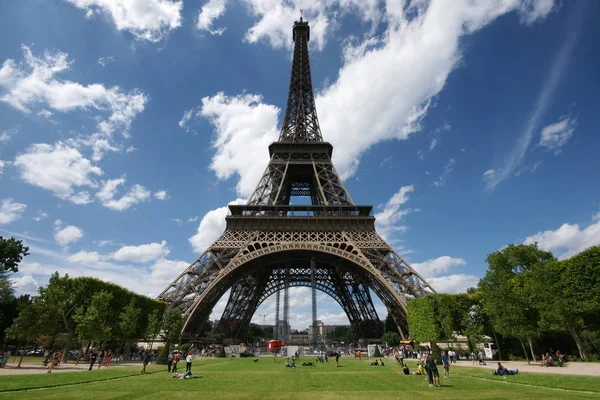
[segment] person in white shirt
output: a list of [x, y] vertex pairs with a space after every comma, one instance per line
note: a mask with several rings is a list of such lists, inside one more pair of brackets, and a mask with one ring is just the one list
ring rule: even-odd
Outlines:
[[186, 373], [190, 373], [191, 374], [192, 361], [192, 357], [191, 353], [188, 353], [186, 357]]

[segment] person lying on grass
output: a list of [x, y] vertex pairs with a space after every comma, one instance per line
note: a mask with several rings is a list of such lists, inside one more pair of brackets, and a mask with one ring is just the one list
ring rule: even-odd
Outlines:
[[172, 377], [172, 378], [185, 379], [193, 379], [202, 378], [202, 376], [194, 375], [191, 374], [191, 371], [189, 371], [184, 374], [178, 373], [173, 374]]
[[493, 369], [492, 374], [495, 375], [514, 375], [518, 374], [518, 369], [514, 370], [510, 370], [506, 368], [499, 362], [498, 361], [498, 366], [497, 370], [494, 371]]

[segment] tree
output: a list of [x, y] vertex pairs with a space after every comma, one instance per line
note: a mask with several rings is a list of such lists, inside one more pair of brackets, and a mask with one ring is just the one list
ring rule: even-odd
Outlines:
[[145, 337], [146, 341], [150, 342], [152, 347], [154, 341], [158, 335], [161, 329], [162, 321], [159, 315], [159, 311], [155, 309], [149, 316], [147, 325], [145, 333]]
[[539, 334], [539, 313], [531, 293], [521, 279], [516, 278], [521, 274], [528, 272], [537, 264], [545, 264], [555, 259], [552, 253], [544, 251], [538, 249], [537, 244], [523, 245], [512, 245], [490, 254], [486, 259], [488, 270], [480, 282], [479, 287], [485, 296], [486, 312], [489, 316], [495, 329], [504, 335], [518, 338], [522, 345], [525, 356], [529, 362], [529, 357], [525, 349], [524, 340], [528, 342], [532, 358], [536, 361], [535, 353], [533, 349], [532, 338]]
[[174, 344], [179, 344], [184, 322], [181, 313], [178, 309], [170, 309], [164, 312], [161, 327], [161, 335], [165, 341], [165, 345], [159, 356], [158, 363], [166, 363], [170, 348]]
[[438, 305], [435, 295], [429, 295], [419, 298], [413, 299], [407, 303], [409, 332], [411, 337], [417, 342], [430, 342], [432, 356], [436, 359], [440, 357], [440, 351], [436, 343], [444, 337], [443, 331], [439, 317]]
[[568, 332], [573, 338], [577, 346], [581, 359], [588, 359], [587, 347], [581, 337], [581, 332], [587, 328], [597, 329], [599, 325], [598, 320], [600, 316], [600, 294], [597, 293], [600, 286], [600, 246], [595, 246], [563, 261], [556, 261], [535, 265], [528, 273], [521, 277], [522, 283], [532, 294], [540, 314], [540, 327], [545, 330]]
[[77, 323], [76, 330], [77, 335], [82, 339], [91, 342], [100, 342], [109, 336], [111, 332], [111, 327], [107, 324], [107, 320], [110, 309], [110, 303], [113, 295], [104, 291], [100, 291], [93, 295], [89, 306], [80, 306], [73, 316], [73, 320]]
[[385, 333], [381, 339], [383, 344], [384, 343], [385, 343], [389, 346], [398, 346], [400, 343], [400, 338], [399, 334], [394, 331], [395, 332], [389, 332], [389, 331]]
[[[19, 314], [14, 320], [12, 326], [7, 331], [7, 337], [18, 340], [21, 342], [32, 342], [44, 332], [44, 321], [43, 310], [39, 304], [34, 303], [28, 304], [23, 302], [20, 307]], [[18, 365], [19, 368], [24, 356], [22, 355]]]
[[29, 247], [23, 245], [21, 240], [17, 240], [13, 238], [5, 239], [0, 235], [0, 270], [7, 271], [18, 272], [18, 265], [25, 256], [29, 255]]
[[264, 333], [262, 329], [259, 325], [252, 323], [250, 323], [248, 327], [247, 335], [247, 339], [249, 343], [255, 343], [260, 339], [264, 337]]
[[141, 312], [140, 308], [136, 307], [136, 303], [135, 298], [132, 298], [130, 302], [123, 310], [119, 317], [118, 326], [120, 331], [121, 339], [127, 343], [127, 354], [129, 354], [130, 342], [131, 340], [136, 339], [136, 335], [138, 328], [140, 320], [140, 316]]
[[48, 323], [45, 325], [46, 333], [50, 336], [54, 337], [61, 333], [67, 333], [66, 350], [63, 355], [63, 361], [65, 360], [70, 349], [75, 330], [76, 323], [73, 320], [73, 315], [82, 304], [84, 299], [84, 294], [81, 286], [75, 281], [69, 278], [68, 274], [61, 278], [57, 271], [50, 278], [48, 285], [44, 288], [39, 289], [40, 304], [44, 307], [43, 312]]

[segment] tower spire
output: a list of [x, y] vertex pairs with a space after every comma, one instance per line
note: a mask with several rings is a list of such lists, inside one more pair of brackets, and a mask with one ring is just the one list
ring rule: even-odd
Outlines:
[[322, 142], [323, 140], [318, 121], [311, 78], [310, 64], [308, 48], [308, 42], [310, 38], [310, 29], [307, 21], [303, 21], [301, 9], [301, 14], [300, 21], [295, 22], [293, 28], [294, 51], [289, 91], [287, 105], [283, 125], [280, 132], [279, 142]]

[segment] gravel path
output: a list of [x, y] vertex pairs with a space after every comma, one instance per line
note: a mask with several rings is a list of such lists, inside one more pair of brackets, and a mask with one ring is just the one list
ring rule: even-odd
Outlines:
[[[600, 363], [588, 362], [576, 362], [568, 363], [563, 367], [542, 367], [539, 362], [531, 365], [524, 361], [507, 361], [502, 363], [503, 366], [508, 369], [517, 369], [521, 372], [528, 372], [567, 375], [575, 375], [600, 376]], [[479, 368], [492, 370], [497, 368], [497, 362], [490, 361], [484, 366], [476, 366], [473, 368]], [[452, 367], [474, 367], [470, 361], [463, 361], [452, 365]]]

